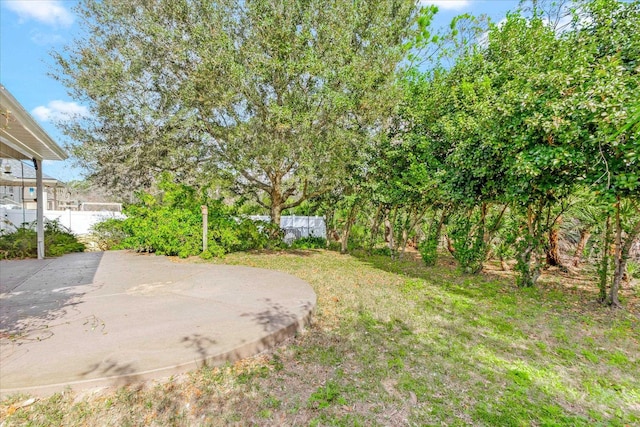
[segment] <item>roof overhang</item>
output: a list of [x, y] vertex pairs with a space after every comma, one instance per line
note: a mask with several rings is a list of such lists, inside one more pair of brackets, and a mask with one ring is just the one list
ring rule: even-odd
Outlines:
[[39, 160], [63, 160], [69, 157], [66, 153], [35, 121], [31, 116], [19, 103], [4, 86], [0, 85], [0, 158], [29, 159], [35, 158]]
[[[37, 184], [37, 180], [33, 178], [26, 179], [22, 180], [13, 178], [14, 177], [7, 178], [0, 175], [0, 185], [5, 186], [13, 186], [18, 187], [22, 186], [27, 187], [35, 187]], [[46, 178], [41, 181], [45, 187], [53, 187], [65, 185], [59, 181], [55, 179], [46, 179]]]

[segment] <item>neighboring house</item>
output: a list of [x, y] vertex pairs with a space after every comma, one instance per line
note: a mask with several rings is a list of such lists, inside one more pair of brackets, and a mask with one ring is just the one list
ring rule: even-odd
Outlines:
[[[68, 185], [48, 175], [43, 173], [44, 199], [44, 209], [49, 211], [56, 210], [89, 211], [111, 211], [120, 212], [123, 204], [111, 202], [110, 198], [105, 195], [100, 191], [93, 188], [79, 188], [73, 185]], [[29, 161], [21, 161], [13, 159], [0, 159], [0, 207], [11, 209], [23, 208], [28, 210], [36, 209], [36, 171]]]
[[[101, 192], [86, 186], [80, 188], [76, 185], [68, 185], [43, 173], [42, 178], [43, 193], [42, 202], [44, 208], [43, 215], [46, 221], [56, 221], [76, 234], [80, 235], [89, 233], [93, 224], [106, 218], [122, 218], [122, 204], [106, 202]], [[36, 195], [37, 190], [36, 171], [29, 160], [6, 159], [0, 159], [0, 232], [7, 230], [12, 230], [23, 224], [32, 224], [36, 219], [36, 212], [38, 203]]]
[[[36, 171], [32, 164], [28, 161], [23, 161], [12, 159], [0, 159], [0, 205], [7, 208], [13, 208], [36, 209], [37, 204], [36, 189], [37, 185], [36, 180]], [[42, 175], [42, 182], [45, 189], [43, 193], [43, 205], [45, 210], [55, 210], [59, 209], [57, 197], [58, 192], [57, 188], [65, 185], [56, 179], [44, 173]]]

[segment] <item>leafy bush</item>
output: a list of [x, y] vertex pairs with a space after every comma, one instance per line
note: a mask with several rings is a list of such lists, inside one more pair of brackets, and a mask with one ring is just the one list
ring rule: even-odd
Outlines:
[[449, 234], [453, 241], [453, 247], [455, 250], [453, 255], [463, 272], [475, 274], [479, 273], [482, 269], [489, 248], [484, 240], [484, 236], [481, 230], [483, 226], [478, 223], [477, 215], [465, 216], [461, 215], [453, 218], [450, 222], [448, 230]]
[[[0, 259], [12, 259], [37, 258], [37, 234], [35, 229], [36, 223], [32, 223], [21, 227], [12, 232], [6, 232], [0, 233]], [[50, 221], [46, 220], [44, 226], [45, 242], [45, 256], [59, 256], [67, 253], [78, 252], [83, 252], [85, 249], [85, 245], [79, 242], [76, 237], [67, 229], [60, 224], [58, 220]]]
[[[67, 253], [82, 252], [85, 250], [85, 245], [77, 240], [77, 237], [69, 230], [64, 227], [57, 220], [45, 222], [45, 256], [59, 256]], [[37, 248], [36, 250], [36, 257], [37, 255]]]
[[109, 218], [96, 223], [91, 228], [90, 238], [97, 244], [99, 249], [104, 251], [106, 250], [117, 249], [121, 247], [124, 240], [128, 235], [123, 228], [123, 219]]
[[627, 272], [630, 277], [636, 279], [640, 279], [640, 262], [636, 262], [632, 260], [629, 260], [627, 264]]
[[290, 247], [294, 249], [324, 249], [327, 243], [325, 238], [319, 237], [310, 236], [298, 239], [297, 239], [292, 242]]
[[383, 247], [377, 247], [371, 248], [367, 250], [367, 254], [373, 256], [378, 256], [391, 257], [392, 253], [391, 249], [387, 246]]
[[419, 244], [418, 249], [421, 255], [423, 262], [428, 266], [435, 266], [438, 256], [437, 249], [438, 251], [438, 240], [437, 236], [430, 235], [429, 237]]
[[[173, 183], [167, 174], [161, 178], [159, 189], [163, 192], [158, 196], [143, 192], [138, 194], [139, 203], [125, 207], [127, 219], [123, 220], [121, 229], [114, 223], [109, 225], [126, 237], [116, 246], [146, 252], [183, 257], [200, 255], [205, 259], [236, 251], [265, 248], [269, 242], [268, 234], [262, 231], [254, 221], [237, 217], [232, 207], [227, 206], [220, 200], [213, 200], [208, 197], [206, 189], [198, 192], [193, 188], [185, 185]], [[207, 251], [202, 254], [202, 218], [201, 205], [208, 205], [208, 232]]]

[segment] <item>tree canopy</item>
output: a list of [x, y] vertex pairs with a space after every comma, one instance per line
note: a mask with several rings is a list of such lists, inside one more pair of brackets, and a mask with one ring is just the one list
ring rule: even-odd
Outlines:
[[82, 143], [74, 153], [84, 160], [97, 180], [109, 186], [147, 186], [159, 171], [169, 171], [192, 180], [214, 175], [227, 177], [237, 193], [247, 195], [270, 210], [274, 222], [278, 222], [281, 211], [330, 190], [345, 173], [346, 160], [362, 148], [369, 135], [381, 126], [392, 110], [398, 93], [394, 85], [395, 71], [404, 54], [402, 44], [410, 35], [416, 12], [413, 2], [405, 0], [369, 1], [291, 1], [177, 0], [106, 2], [88, 0], [78, 7], [87, 37], [73, 41], [66, 51], [56, 54], [61, 80], [91, 108], [92, 118], [68, 125], [66, 132]]
[[447, 30], [433, 31], [430, 26], [437, 7], [418, 8], [410, 1], [267, 1], [203, 0], [107, 2], [88, 0], [79, 7], [87, 35], [56, 55], [60, 77], [76, 97], [89, 103], [92, 116], [66, 126], [67, 133], [82, 143], [76, 150], [98, 181], [109, 186], [145, 187], [168, 170], [177, 181], [188, 184], [221, 178], [235, 194], [269, 212], [276, 225], [281, 213], [312, 199], [314, 212], [325, 216], [344, 253], [350, 249], [350, 240], [374, 250], [382, 238], [393, 257], [413, 241], [427, 264], [435, 264], [439, 247], [448, 250], [465, 272], [478, 273], [490, 258], [499, 258], [502, 268], [515, 268], [520, 286], [533, 286], [548, 266], [568, 269], [558, 252], [560, 234], [576, 246], [571, 265], [579, 266], [583, 253], [599, 266], [601, 299], [618, 306], [617, 294], [633, 245], [640, 234], [640, 63], [640, 3], [612, 0], [524, 1], [499, 24], [466, 14], [455, 18]]

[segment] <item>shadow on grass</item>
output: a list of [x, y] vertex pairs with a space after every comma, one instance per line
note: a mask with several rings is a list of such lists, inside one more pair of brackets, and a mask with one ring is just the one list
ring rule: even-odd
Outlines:
[[[509, 333], [496, 332], [494, 337], [484, 335], [481, 329], [466, 322], [448, 319], [446, 326], [430, 324], [431, 330], [416, 332], [403, 321], [395, 319], [388, 321], [377, 320], [372, 313], [364, 311], [347, 327], [350, 338], [340, 353], [353, 352], [352, 362], [362, 366], [348, 367], [342, 361], [341, 367], [348, 371], [360, 372], [364, 382], [394, 384], [390, 394], [398, 393], [406, 401], [412, 395], [416, 396], [417, 405], [412, 408], [411, 422], [418, 424], [449, 423], [454, 420], [491, 425], [522, 425], [553, 423], [591, 426], [592, 422], [580, 408], [572, 406], [570, 396], [577, 393], [566, 384], [569, 380], [558, 373], [543, 356], [526, 356], [509, 345], [513, 338]], [[357, 383], [360, 377], [348, 380]]]
[[466, 274], [459, 272], [455, 259], [447, 254], [439, 254], [436, 266], [426, 266], [423, 262], [419, 254], [414, 252], [406, 252], [396, 259], [392, 259], [389, 255], [371, 254], [361, 250], [351, 252], [351, 255], [372, 267], [377, 269], [396, 274], [433, 281], [438, 280], [442, 281], [455, 282], [466, 281], [470, 279], [478, 279], [483, 282], [492, 281], [498, 281], [508, 283], [508, 279], [501, 275], [490, 272], [483, 272], [475, 275], [471, 274]]
[[[434, 286], [448, 294], [466, 298], [496, 301], [496, 296], [508, 304], [513, 304], [515, 296], [522, 297], [538, 290], [521, 290], [512, 282], [500, 276], [490, 273], [482, 273], [474, 275], [461, 273], [456, 267], [456, 262], [452, 257], [444, 255], [439, 257], [437, 265], [431, 267], [424, 265], [419, 255], [415, 253], [405, 253], [403, 257], [395, 259], [385, 255], [370, 255], [363, 251], [355, 251], [352, 255], [366, 265], [379, 270], [406, 277], [425, 281], [429, 285]], [[411, 281], [404, 285], [411, 287]]]
[[[414, 311], [407, 311], [407, 319], [422, 329], [418, 343], [412, 345], [412, 350], [425, 354], [425, 362], [414, 361], [415, 365], [423, 367], [398, 381], [405, 389], [430, 402], [442, 402], [441, 395], [450, 395], [447, 400], [453, 402], [464, 400], [447, 390], [469, 391], [470, 383], [456, 380], [459, 375], [480, 377], [478, 383], [485, 383], [485, 390], [469, 399], [473, 402], [467, 415], [472, 415], [474, 422], [490, 425], [528, 425], [534, 423], [554, 423], [577, 425], [590, 425], [601, 420], [616, 421], [613, 412], [601, 412], [599, 399], [614, 392], [617, 403], [626, 408], [629, 414], [620, 421], [636, 422], [640, 413], [624, 402], [640, 390], [632, 386], [634, 373], [621, 369], [614, 373], [606, 364], [592, 366], [580, 355], [592, 347], [590, 337], [584, 340], [581, 319], [590, 318], [596, 323], [604, 310], [584, 304], [589, 295], [577, 295], [544, 286], [522, 289], [495, 274], [466, 275], [455, 271], [445, 257], [434, 267], [425, 267], [416, 256], [392, 261], [390, 257], [356, 252], [352, 255], [372, 268], [406, 277], [399, 289]], [[582, 366], [598, 378], [597, 384], [585, 385], [588, 375], [575, 375], [575, 366]], [[614, 318], [606, 322], [592, 324], [596, 338], [599, 329], [606, 334]], [[438, 372], [440, 368], [444, 371], [434, 375], [426, 375], [420, 371]], [[419, 422], [434, 422], [427, 417]], [[445, 412], [456, 411], [450, 406]], [[612, 382], [616, 388], [607, 387]], [[368, 337], [374, 334], [368, 329]]]
[[[449, 293], [478, 299], [489, 300], [494, 303], [500, 303], [504, 307], [516, 304], [528, 303], [537, 304], [543, 299], [546, 305], [554, 305], [556, 310], [562, 311], [570, 309], [581, 313], [585, 310], [602, 315], [609, 312], [606, 307], [596, 302], [596, 289], [588, 291], [577, 290], [565, 283], [557, 281], [563, 278], [554, 272], [547, 272], [541, 277], [536, 286], [529, 288], [520, 288], [515, 283], [515, 271], [498, 271], [494, 269], [485, 270], [478, 274], [468, 274], [460, 272], [454, 259], [448, 254], [439, 254], [437, 265], [433, 266], [425, 266], [418, 253], [405, 253], [403, 257], [396, 259], [383, 255], [370, 255], [364, 251], [355, 251], [352, 255], [368, 266], [387, 272], [417, 279], [423, 280]], [[567, 303], [575, 302], [573, 306]], [[628, 307], [633, 311], [634, 307]]]
[[267, 255], [291, 255], [305, 257], [309, 257], [320, 254], [323, 251], [319, 249], [296, 249], [285, 248], [281, 249], [268, 249], [252, 250], [247, 252], [247, 254], [260, 256]]

